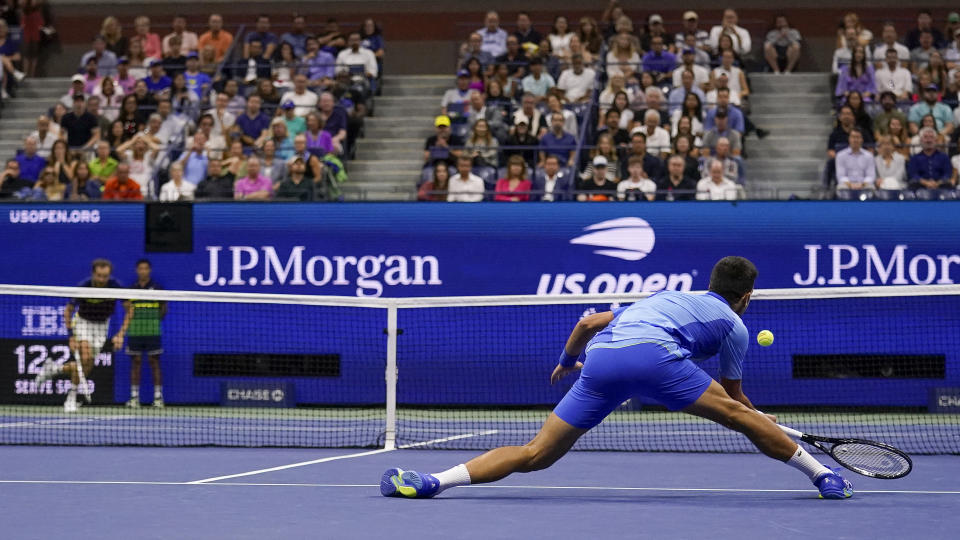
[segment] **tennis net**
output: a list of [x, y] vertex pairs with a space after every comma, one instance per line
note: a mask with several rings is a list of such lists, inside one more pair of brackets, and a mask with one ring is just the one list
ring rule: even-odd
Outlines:
[[[0, 285], [0, 444], [456, 448], [478, 450], [528, 441], [575, 380], [573, 376], [552, 387], [547, 380], [568, 334], [580, 316], [638, 300], [645, 295], [610, 296], [407, 298], [392, 299]], [[817, 435], [866, 438], [887, 442], [913, 453], [960, 453], [960, 334], [960, 287], [954, 286], [757, 290], [744, 319], [753, 337], [761, 328], [773, 331], [776, 341], [770, 348], [751, 344], [744, 366], [744, 391], [760, 409], [780, 415], [781, 422]], [[576, 450], [755, 452], [746, 437], [701, 419], [669, 411], [643, 396], [634, 396], [578, 442]], [[62, 311], [71, 298], [118, 299], [104, 333], [110, 337], [121, 327], [129, 300], [135, 314], [122, 349], [98, 355], [87, 375], [91, 402], [68, 414], [62, 406], [73, 383], [62, 375], [38, 386], [35, 378], [47, 359], [64, 364], [72, 357]], [[164, 408], [155, 407], [150, 356], [159, 349]], [[141, 355], [139, 398], [131, 402], [131, 366]], [[152, 336], [157, 328], [136, 316], [161, 313], [159, 345]], [[73, 327], [74, 338], [90, 335], [91, 328]], [[700, 364], [716, 377], [717, 360]]]

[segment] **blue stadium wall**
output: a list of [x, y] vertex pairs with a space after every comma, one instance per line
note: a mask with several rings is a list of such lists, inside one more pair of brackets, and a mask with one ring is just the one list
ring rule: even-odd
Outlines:
[[[744, 203], [588, 204], [198, 204], [193, 207], [192, 253], [145, 253], [145, 206], [138, 204], [68, 205], [0, 205], [0, 283], [74, 285], [87, 276], [92, 258], [110, 258], [122, 283], [132, 283], [134, 262], [145, 255], [153, 262], [155, 278], [167, 289], [373, 296], [420, 296], [590, 293], [705, 289], [713, 262], [729, 253], [750, 257], [760, 269], [758, 288], [949, 283], [960, 281], [960, 224], [955, 203], [902, 204], [748, 202]], [[744, 319], [752, 332], [771, 328], [778, 338], [774, 348], [752, 347], [745, 373], [758, 382], [750, 395], [757, 404], [926, 406], [930, 388], [960, 386], [960, 333], [954, 331], [960, 315], [956, 300], [883, 299], [806, 302], [756, 302]], [[194, 377], [192, 357], [196, 352], [237, 353], [340, 354], [339, 376], [293, 380], [299, 404], [366, 404], [383, 402], [384, 311], [337, 308], [247, 308], [229, 304], [174, 304], [165, 323], [165, 394], [170, 403], [219, 403], [221, 377]], [[577, 305], [547, 309], [456, 308], [401, 314], [399, 401], [420, 404], [428, 394], [418, 381], [446, 380], [444, 385], [433, 385], [436, 402], [466, 404], [550, 405], [565, 391], [540, 384], [572, 324], [586, 310], [610, 307]], [[796, 379], [791, 374], [792, 354], [865, 354], [946, 355], [946, 374], [939, 378], [843, 379]], [[2, 299], [0, 323], [4, 385], [29, 379], [22, 350], [44, 344], [49, 352], [64, 340], [65, 330], [38, 315], [61, 309], [62, 299], [17, 297]], [[129, 359], [121, 353], [100, 373], [114, 389], [112, 401], [125, 401], [129, 387]], [[508, 368], [516, 381], [494, 394], [473, 383], [485, 370]], [[470, 358], [485, 350], [481, 363]]]

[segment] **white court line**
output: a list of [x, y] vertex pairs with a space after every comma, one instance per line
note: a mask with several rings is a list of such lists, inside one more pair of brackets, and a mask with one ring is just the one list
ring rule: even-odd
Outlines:
[[[289, 483], [278, 483], [208, 482], [204, 483], [192, 482], [128, 481], [78, 481], [56, 480], [0, 480], [0, 484], [97, 485], [147, 485], [170, 486], [223, 486], [246, 487], [301, 487], [324, 488], [356, 488], [371, 489], [379, 486], [379, 484]], [[592, 486], [549, 486], [527, 485], [479, 485], [477, 486], [465, 486], [466, 489], [525, 490], [605, 491], [660, 492], [709, 492], [732, 493], [816, 493], [815, 489], [766, 489], [744, 488], [688, 488], [642, 487]], [[927, 495], [960, 495], [960, 491], [932, 490], [856, 490], [861, 494], [904, 494]]]
[[398, 446], [394, 448], [386, 448], [363, 452], [335, 456], [263, 469], [209, 478], [187, 482], [189, 484], [205, 484], [217, 481], [260, 474], [339, 460], [361, 457], [394, 451], [396, 449], [406, 449], [426, 446], [456, 440], [492, 434], [498, 430], [488, 430], [475, 433], [468, 433]]

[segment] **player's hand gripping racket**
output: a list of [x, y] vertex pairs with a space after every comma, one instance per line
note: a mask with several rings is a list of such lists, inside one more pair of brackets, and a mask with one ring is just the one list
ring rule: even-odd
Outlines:
[[74, 357], [78, 378], [78, 391], [88, 405], [92, 401], [89, 389], [85, 375], [79, 351], [75, 350], [74, 353]]
[[887, 444], [869, 440], [846, 438], [832, 438], [806, 434], [791, 428], [777, 424], [788, 436], [814, 446], [830, 456], [838, 463], [847, 469], [865, 476], [881, 479], [896, 479], [904, 477], [912, 471], [912, 460], [905, 452]]

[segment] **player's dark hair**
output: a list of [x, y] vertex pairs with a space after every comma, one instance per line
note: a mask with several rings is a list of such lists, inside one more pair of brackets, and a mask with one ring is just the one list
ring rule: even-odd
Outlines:
[[727, 256], [718, 261], [712, 269], [709, 286], [709, 291], [719, 294], [730, 304], [737, 302], [747, 293], [753, 290], [755, 280], [758, 274], [756, 267], [750, 260], [739, 256]]
[[150, 267], [152, 268], [152, 264], [149, 260], [145, 258], [140, 258], [142, 259], [137, 260], [135, 266], [136, 267], [137, 267], [141, 264], [146, 264]]
[[103, 258], [97, 258], [93, 260], [91, 266], [93, 272], [98, 268], [103, 267], [107, 267], [112, 270], [113, 267], [112, 262], [107, 259]]

